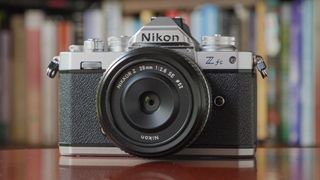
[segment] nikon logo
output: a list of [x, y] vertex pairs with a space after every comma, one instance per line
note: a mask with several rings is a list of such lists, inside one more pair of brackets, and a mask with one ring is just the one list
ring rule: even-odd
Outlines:
[[178, 42], [179, 40], [179, 36], [177, 35], [165, 35], [157, 33], [142, 33], [142, 41], [145, 41], [150, 42], [148, 41], [155, 42]]

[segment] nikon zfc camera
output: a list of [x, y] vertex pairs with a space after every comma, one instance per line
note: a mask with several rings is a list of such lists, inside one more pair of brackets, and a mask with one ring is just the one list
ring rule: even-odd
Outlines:
[[256, 68], [262, 76], [266, 76], [265, 65], [261, 57], [254, 55], [250, 52], [238, 52], [235, 46], [235, 38], [217, 35], [211, 36], [204, 36], [200, 45], [191, 35], [188, 26], [184, 24], [182, 18], [155, 17], [131, 37], [110, 37], [107, 42], [96, 39], [90, 39], [85, 41], [83, 46], [72, 45], [69, 52], [61, 52], [59, 56], [54, 58], [49, 65], [47, 75], [53, 78], [58, 70], [60, 74], [60, 131], [59, 146], [61, 155], [96, 155], [115, 156], [131, 154], [142, 157], [154, 158], [174, 155], [195, 156], [220, 156], [249, 157], [254, 156], [256, 147], [257, 115], [256, 105], [257, 101]]

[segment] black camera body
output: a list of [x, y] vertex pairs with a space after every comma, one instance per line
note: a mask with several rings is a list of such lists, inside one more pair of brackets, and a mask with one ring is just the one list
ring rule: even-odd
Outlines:
[[96, 39], [90, 39], [84, 42], [83, 46], [70, 45], [70, 52], [61, 52], [59, 57], [55, 57], [48, 70], [48, 76], [54, 76], [53, 63], [60, 70], [60, 130], [59, 147], [61, 155], [100, 155], [111, 156], [126, 155], [130, 154], [143, 157], [162, 157], [174, 155], [195, 156], [219, 156], [250, 157], [255, 156], [257, 123], [257, 115], [256, 57], [250, 52], [238, 52], [235, 47], [235, 38], [216, 35], [203, 37], [200, 45], [191, 36], [187, 26], [183, 22], [181, 18], [173, 18], [159, 17], [142, 27], [133, 37], [110, 37], [107, 43]]

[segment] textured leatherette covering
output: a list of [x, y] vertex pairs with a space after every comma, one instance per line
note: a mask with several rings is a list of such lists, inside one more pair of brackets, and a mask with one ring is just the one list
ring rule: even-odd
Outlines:
[[103, 72], [102, 70], [88, 71], [86, 72], [82, 70], [81, 72], [60, 72], [60, 141], [60, 145], [68, 145], [95, 146], [105, 146], [112, 145], [108, 141], [106, 137], [101, 132], [96, 111], [96, 92], [98, 84]]
[[212, 88], [212, 97], [221, 96], [225, 98], [225, 104], [220, 107], [212, 105], [212, 116], [208, 121], [201, 135], [190, 147], [239, 147], [250, 148], [254, 147], [256, 140], [256, 75], [251, 72], [231, 73], [226, 73], [205, 71], [205, 74]]
[[[232, 148], [236, 147], [247, 148], [255, 147], [256, 141], [256, 76], [251, 72], [232, 73], [210, 72], [210, 70], [204, 72], [212, 88], [212, 97], [221, 96], [225, 98], [225, 103], [222, 107], [218, 107], [212, 104], [212, 114], [200, 136], [190, 147], [196, 148], [200, 148], [204, 147], [209, 148]], [[113, 146], [101, 132], [96, 111], [96, 89], [103, 71], [93, 72], [82, 72], [60, 72], [60, 145], [87, 146]]]

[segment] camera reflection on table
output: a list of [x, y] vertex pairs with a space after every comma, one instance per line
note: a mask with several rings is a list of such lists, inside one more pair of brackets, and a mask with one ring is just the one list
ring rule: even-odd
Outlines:
[[229, 159], [199, 160], [150, 160], [132, 157], [75, 157], [61, 156], [59, 160], [60, 179], [118, 179], [134, 179], [138, 180], [145, 179], [165, 180], [180, 179], [188, 180], [189, 179], [219, 179], [223, 177], [225, 179], [257, 179], [257, 175], [255, 159], [245, 159], [241, 160]]

